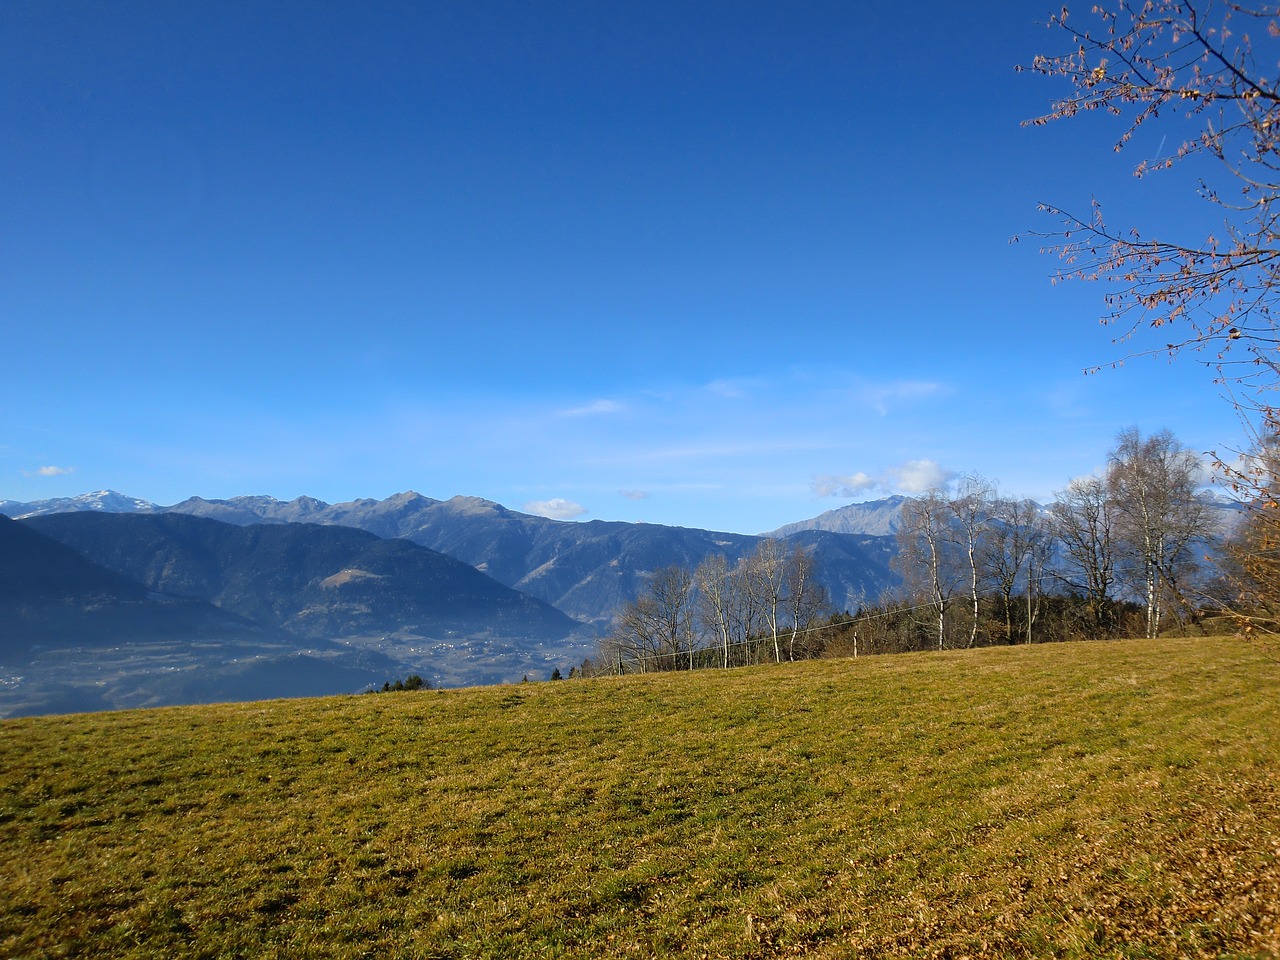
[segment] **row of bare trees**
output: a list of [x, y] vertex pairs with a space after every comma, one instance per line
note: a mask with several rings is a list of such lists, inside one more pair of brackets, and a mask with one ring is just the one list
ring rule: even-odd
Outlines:
[[994, 484], [976, 475], [904, 502], [894, 564], [902, 585], [874, 607], [836, 615], [815, 575], [813, 558], [803, 547], [767, 537], [734, 565], [722, 554], [711, 555], [693, 570], [676, 564], [652, 572], [641, 596], [623, 606], [601, 648], [597, 672], [644, 672], [730, 666], [844, 655], [1112, 636], [1120, 632], [1157, 636], [1172, 612], [1180, 622], [1198, 615], [1204, 597], [1187, 588], [1205, 581], [1197, 566], [1214, 534], [1200, 491], [1203, 464], [1167, 430], [1144, 437], [1136, 428], [1119, 433], [1103, 474], [1073, 480], [1048, 509], [1030, 500], [1001, 497]]
[[787, 546], [777, 539], [762, 539], [752, 553], [732, 566], [723, 554], [710, 555], [694, 571], [676, 564], [653, 572], [643, 593], [623, 607], [601, 648], [602, 661], [614, 670], [633, 672], [686, 669], [704, 666], [727, 667], [759, 662], [802, 659], [812, 655], [809, 645], [810, 626], [830, 612], [825, 591], [814, 579], [812, 557], [800, 545]]
[[1019, 636], [1031, 643], [1045, 594], [1056, 593], [1080, 598], [1087, 612], [1085, 632], [1096, 637], [1116, 631], [1121, 601], [1137, 602], [1145, 612], [1144, 634], [1156, 637], [1170, 608], [1184, 615], [1195, 609], [1186, 587], [1197, 566], [1197, 549], [1212, 533], [1203, 500], [1197, 495], [1202, 473], [1201, 460], [1181, 445], [1167, 429], [1144, 438], [1136, 428], [1119, 433], [1103, 476], [1079, 478], [1058, 494], [1054, 505], [1046, 511], [1031, 501], [1000, 497], [991, 483], [973, 475], [960, 480], [953, 493], [937, 489], [905, 503], [896, 565], [905, 585], [898, 603], [927, 615], [936, 648], [974, 645], [999, 639], [1011, 644]]
[[[1029, 641], [1035, 618], [1035, 596], [1050, 554], [1052, 539], [1049, 522], [1034, 502], [999, 497], [992, 484], [976, 476], [963, 477], [954, 494], [939, 488], [905, 502], [898, 534], [899, 551], [894, 563], [904, 582], [900, 602], [927, 615], [937, 650], [956, 643], [957, 619], [963, 620], [964, 647], [977, 645], [982, 628], [982, 598], [993, 594], [998, 597], [1006, 642], [1015, 642], [1015, 592], [1024, 588], [1028, 613], [1023, 627]], [[958, 619], [955, 607], [964, 605], [964, 616]]]

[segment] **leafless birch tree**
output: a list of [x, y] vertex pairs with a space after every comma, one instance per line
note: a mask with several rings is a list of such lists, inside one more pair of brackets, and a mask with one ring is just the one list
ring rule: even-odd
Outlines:
[[780, 624], [785, 602], [787, 583], [787, 554], [784, 546], [776, 538], [764, 538], [758, 544], [756, 549], [744, 562], [745, 583], [748, 592], [758, 606], [768, 629], [773, 648], [775, 662], [781, 662]]
[[1197, 457], [1183, 447], [1167, 429], [1144, 439], [1135, 427], [1122, 431], [1109, 458], [1107, 485], [1114, 511], [1118, 538], [1139, 579], [1146, 608], [1146, 637], [1154, 637], [1159, 634], [1166, 596], [1180, 597], [1182, 576], [1194, 565], [1190, 545], [1208, 534], [1205, 508], [1196, 495], [1201, 466]]
[[698, 596], [697, 607], [698, 618], [703, 627], [716, 637], [722, 652], [722, 666], [727, 669], [730, 665], [730, 652], [733, 635], [734, 611], [740, 600], [737, 589], [740, 579], [732, 575], [724, 554], [716, 554], [706, 558], [693, 573]]
[[787, 585], [785, 605], [791, 625], [791, 633], [788, 643], [788, 660], [796, 660], [797, 639], [803, 634], [807, 637], [807, 632], [815, 620], [828, 610], [829, 605], [826, 591], [814, 580], [814, 563], [811, 554], [799, 544], [795, 544], [788, 559], [787, 568]]
[[1106, 635], [1114, 626], [1114, 612], [1115, 554], [1113, 510], [1106, 483], [1101, 478], [1085, 477], [1074, 481], [1057, 495], [1053, 509], [1054, 531], [1063, 551], [1064, 569], [1062, 576], [1067, 584], [1084, 595], [1091, 617], [1093, 630], [1099, 635]]
[[952, 513], [947, 499], [942, 491], [935, 489], [919, 497], [906, 500], [903, 505], [902, 522], [897, 533], [899, 552], [896, 562], [910, 595], [921, 598], [930, 610], [939, 651], [945, 648], [947, 635], [946, 623], [947, 613], [956, 590], [957, 576], [954, 560], [950, 524]]
[[1034, 597], [1039, 595], [1039, 579], [1044, 568], [1051, 536], [1049, 526], [1036, 502], [1026, 499], [997, 498], [992, 505], [985, 563], [996, 591], [999, 595], [1005, 628], [1005, 641], [1014, 644], [1014, 596], [1020, 581], [1025, 587], [1027, 595], [1026, 638], [1030, 643], [1036, 608]]
[[995, 490], [989, 482], [971, 474], [960, 479], [957, 494], [946, 501], [952, 517], [951, 531], [953, 540], [963, 556], [970, 603], [970, 632], [967, 646], [971, 648], [976, 645], [980, 626], [980, 599], [987, 573], [984, 561], [986, 552]]

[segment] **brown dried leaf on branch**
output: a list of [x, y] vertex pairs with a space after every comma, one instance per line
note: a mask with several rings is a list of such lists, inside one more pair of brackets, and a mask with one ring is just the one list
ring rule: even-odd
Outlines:
[[1104, 322], [1121, 324], [1120, 340], [1128, 340], [1142, 326], [1175, 328], [1177, 339], [1157, 349], [1176, 353], [1188, 347], [1211, 348], [1224, 383], [1244, 386], [1254, 406], [1266, 406], [1257, 393], [1280, 382], [1277, 354], [1280, 338], [1274, 314], [1280, 292], [1280, 241], [1275, 202], [1280, 195], [1280, 5], [1248, 5], [1178, 0], [1115, 1], [1094, 6], [1089, 24], [1077, 25], [1065, 7], [1049, 24], [1070, 39], [1069, 53], [1037, 57], [1024, 70], [1069, 80], [1073, 92], [1053, 102], [1048, 113], [1025, 122], [1035, 126], [1101, 109], [1125, 123], [1114, 148], [1122, 149], [1145, 124], [1173, 121], [1184, 132], [1182, 142], [1170, 156], [1139, 162], [1134, 171], [1140, 177], [1155, 170], [1168, 170], [1193, 157], [1212, 159], [1189, 192], [1218, 209], [1222, 225], [1201, 237], [1152, 237], [1109, 227], [1097, 202], [1085, 217], [1046, 202], [1041, 208], [1063, 220], [1061, 229], [1038, 235], [1065, 263], [1058, 278], [1102, 280], [1114, 285], [1107, 293]]

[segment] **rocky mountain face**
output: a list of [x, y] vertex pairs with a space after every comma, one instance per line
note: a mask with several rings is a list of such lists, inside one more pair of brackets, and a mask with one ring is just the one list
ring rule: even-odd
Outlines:
[[783, 526], [769, 534], [776, 537], [787, 537], [802, 531], [817, 530], [839, 533], [878, 536], [892, 536], [896, 534], [901, 522], [903, 504], [908, 498], [901, 496], [893, 496], [880, 500], [850, 504], [824, 513], [816, 517]]

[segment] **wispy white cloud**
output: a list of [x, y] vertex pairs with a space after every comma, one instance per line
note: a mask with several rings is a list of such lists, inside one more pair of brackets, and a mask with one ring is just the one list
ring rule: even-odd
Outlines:
[[[1219, 469], [1217, 461], [1212, 457], [1200, 455], [1197, 459], [1195, 482], [1198, 486], [1208, 486], [1224, 473]], [[1241, 457], [1237, 456], [1223, 466], [1229, 467], [1233, 463], [1241, 462]]]
[[908, 460], [901, 464], [887, 468], [876, 476], [860, 471], [847, 475], [822, 474], [814, 477], [810, 487], [816, 496], [823, 497], [853, 497], [877, 490], [907, 494], [919, 494], [935, 488], [943, 487], [956, 476], [956, 472], [943, 467], [935, 461], [927, 459]]
[[75, 469], [74, 467], [66, 467], [49, 465], [38, 468], [35, 472], [24, 472], [26, 476], [32, 477], [36, 476], [41, 477], [54, 477], [66, 475], [73, 473]]
[[847, 476], [838, 476], [829, 474], [816, 476], [811, 485], [815, 494], [820, 497], [838, 496], [843, 497], [853, 497], [877, 488], [880, 484], [879, 480], [863, 472], [858, 472]]
[[535, 501], [524, 504], [523, 510], [527, 513], [558, 520], [572, 520], [584, 515], [588, 512], [586, 508], [579, 504], [562, 498], [554, 498], [544, 501]]
[[939, 396], [947, 392], [941, 383], [926, 381], [903, 380], [889, 383], [863, 385], [858, 391], [861, 401], [881, 415], [887, 415], [893, 407], [903, 403], [913, 403]]
[[732, 399], [739, 399], [747, 396], [747, 381], [722, 378], [708, 383], [705, 388], [707, 392], [723, 398]]
[[619, 490], [619, 494], [625, 498], [634, 501], [638, 501], [648, 499], [650, 495], [647, 491], [639, 490]]
[[615, 401], [607, 399], [597, 399], [583, 406], [569, 409], [562, 411], [562, 415], [568, 417], [577, 417], [612, 414], [620, 412], [624, 409], [623, 405]]

